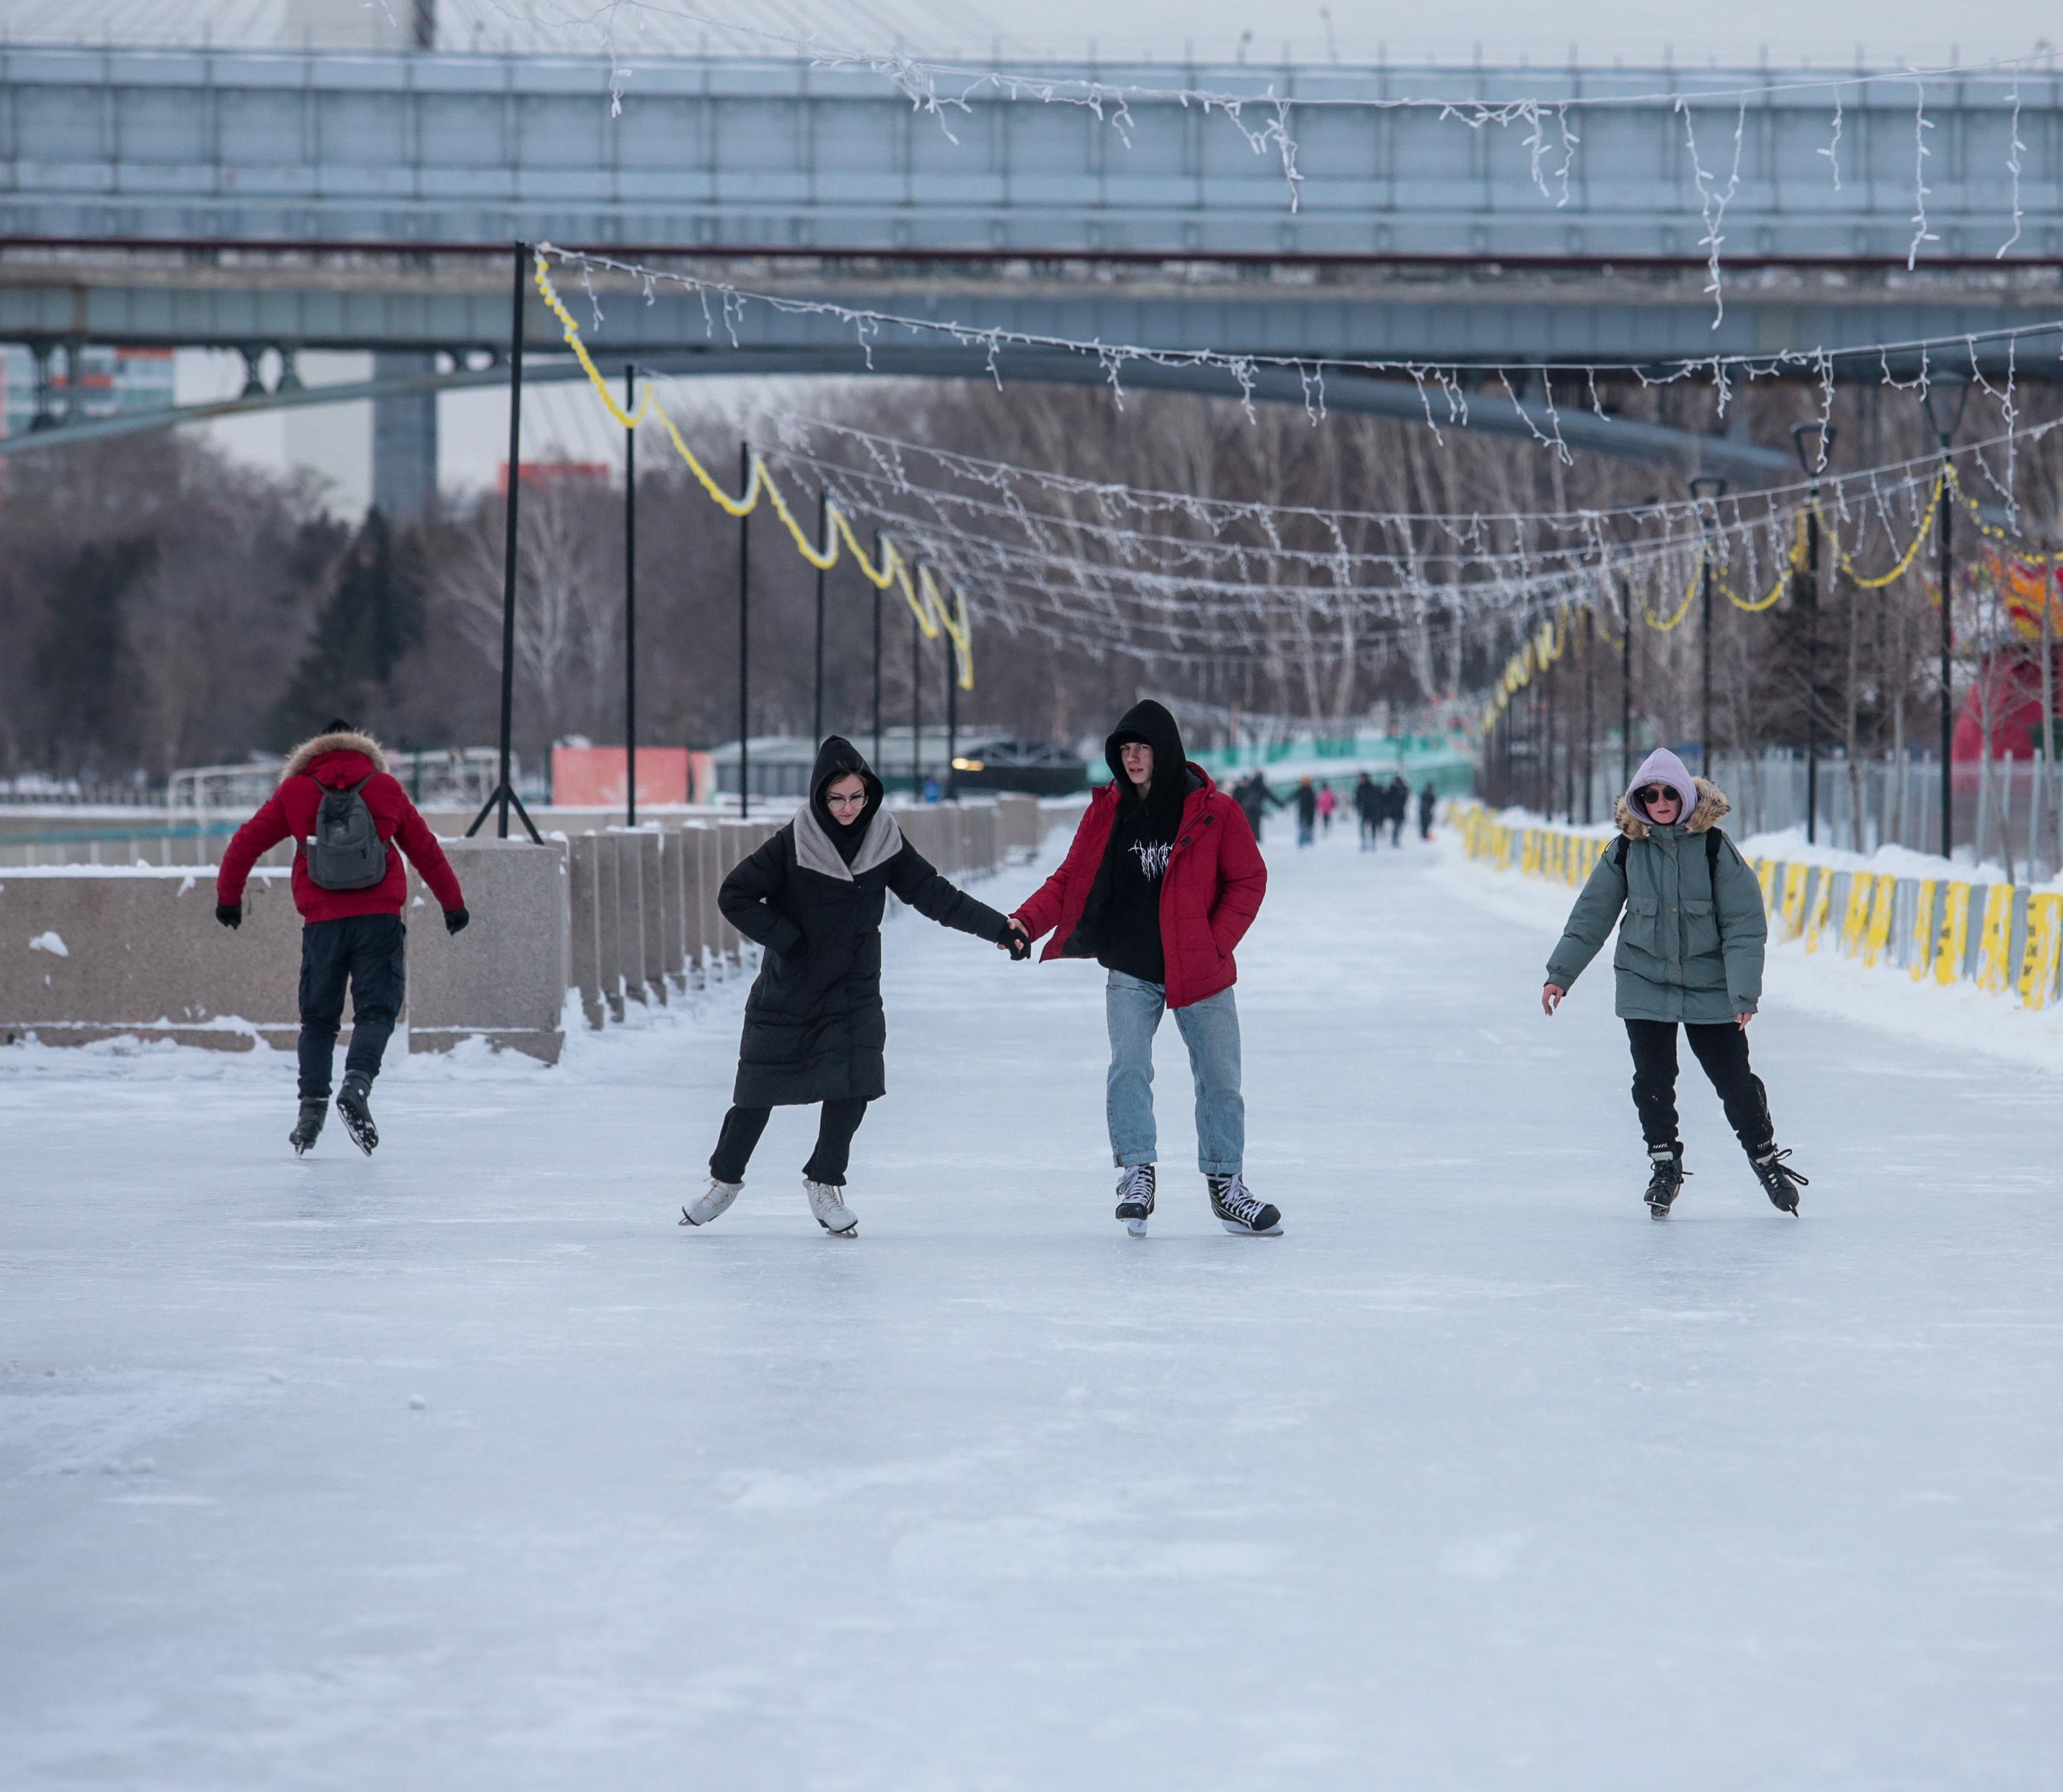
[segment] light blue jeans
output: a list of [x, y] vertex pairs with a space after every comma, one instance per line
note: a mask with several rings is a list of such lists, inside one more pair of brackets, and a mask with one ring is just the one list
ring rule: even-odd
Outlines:
[[[1156, 1134], [1152, 1103], [1152, 1046], [1165, 1005], [1164, 986], [1112, 970], [1106, 987], [1106, 1011], [1112, 1055], [1107, 1083], [1107, 1118], [1115, 1165], [1122, 1167], [1156, 1162]], [[1195, 1087], [1199, 1169], [1206, 1175], [1236, 1175], [1243, 1168], [1244, 1106], [1241, 1089], [1241, 1038], [1234, 992], [1229, 987], [1209, 998], [1175, 1011], [1175, 1020], [1188, 1051]]]

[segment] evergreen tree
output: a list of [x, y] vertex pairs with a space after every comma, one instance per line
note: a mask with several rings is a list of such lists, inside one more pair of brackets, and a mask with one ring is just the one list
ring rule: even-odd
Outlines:
[[398, 542], [380, 510], [374, 508], [340, 561], [307, 649], [273, 715], [270, 733], [283, 748], [312, 733], [328, 718], [341, 713], [369, 724], [388, 695], [396, 669], [422, 638], [424, 608], [422, 582], [412, 545], [405, 537]]

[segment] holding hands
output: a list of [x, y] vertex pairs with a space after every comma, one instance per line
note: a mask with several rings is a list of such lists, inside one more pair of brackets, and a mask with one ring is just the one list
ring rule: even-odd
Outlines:
[[1013, 962], [1024, 962], [1031, 954], [1031, 944], [1028, 935], [1021, 921], [1013, 915], [1006, 917], [1007, 931], [995, 943], [999, 949], [1007, 951]]

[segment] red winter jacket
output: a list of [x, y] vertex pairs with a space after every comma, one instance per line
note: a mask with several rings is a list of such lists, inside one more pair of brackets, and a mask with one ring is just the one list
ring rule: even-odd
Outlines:
[[[218, 875], [218, 902], [229, 906], [240, 902], [249, 873], [259, 855], [290, 837], [297, 842], [291, 880], [296, 906], [304, 922], [312, 923], [368, 914], [400, 914], [407, 898], [407, 877], [401, 854], [414, 864], [443, 909], [451, 912], [464, 906], [460, 886], [442, 850], [398, 781], [388, 773], [385, 753], [372, 738], [354, 732], [319, 735], [290, 755], [279, 789], [229, 842]], [[332, 891], [312, 882], [300, 844], [311, 835], [324, 791], [346, 789], [371, 775], [362, 792], [381, 838], [402, 849], [388, 854], [387, 873], [380, 884], [356, 891]]]
[[[1184, 800], [1181, 825], [1161, 883], [1160, 907], [1167, 1006], [1177, 1009], [1201, 1002], [1231, 986], [1237, 979], [1233, 950], [1255, 918], [1265, 895], [1267, 871], [1250, 826], [1237, 802], [1220, 791], [1200, 767], [1188, 767], [1203, 783]], [[1041, 962], [1060, 957], [1082, 914], [1103, 858], [1116, 816], [1119, 791], [1114, 781], [1095, 793], [1062, 866], [1015, 913], [1033, 942], [1053, 930]]]

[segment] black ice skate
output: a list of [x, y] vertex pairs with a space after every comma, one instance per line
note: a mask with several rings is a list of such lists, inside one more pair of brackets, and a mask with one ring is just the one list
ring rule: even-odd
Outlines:
[[345, 1076], [335, 1103], [351, 1139], [365, 1155], [370, 1155], [379, 1143], [378, 1133], [369, 1107], [369, 1082], [354, 1072]]
[[1152, 1163], [1125, 1167], [1116, 1187], [1117, 1199], [1115, 1217], [1124, 1224], [1132, 1237], [1146, 1236], [1148, 1220], [1155, 1208], [1156, 1167]]
[[1279, 1236], [1282, 1231], [1281, 1215], [1273, 1205], [1257, 1199], [1244, 1183], [1243, 1175], [1237, 1173], [1229, 1175], [1208, 1175], [1212, 1211], [1228, 1231], [1247, 1236]]
[[1653, 1171], [1643, 1197], [1655, 1219], [1666, 1219], [1688, 1173], [1683, 1168], [1683, 1148], [1680, 1143], [1672, 1146], [1651, 1147], [1649, 1154]]
[[1792, 1154], [1788, 1150], [1779, 1150], [1773, 1143], [1760, 1154], [1751, 1155], [1751, 1163], [1760, 1183], [1775, 1207], [1797, 1218], [1800, 1205], [1799, 1187], [1809, 1186], [1809, 1179], [1784, 1163]]
[[327, 1103], [324, 1098], [304, 1098], [300, 1101], [298, 1119], [289, 1135], [289, 1140], [297, 1156], [304, 1154], [313, 1147], [323, 1129], [326, 1120]]

